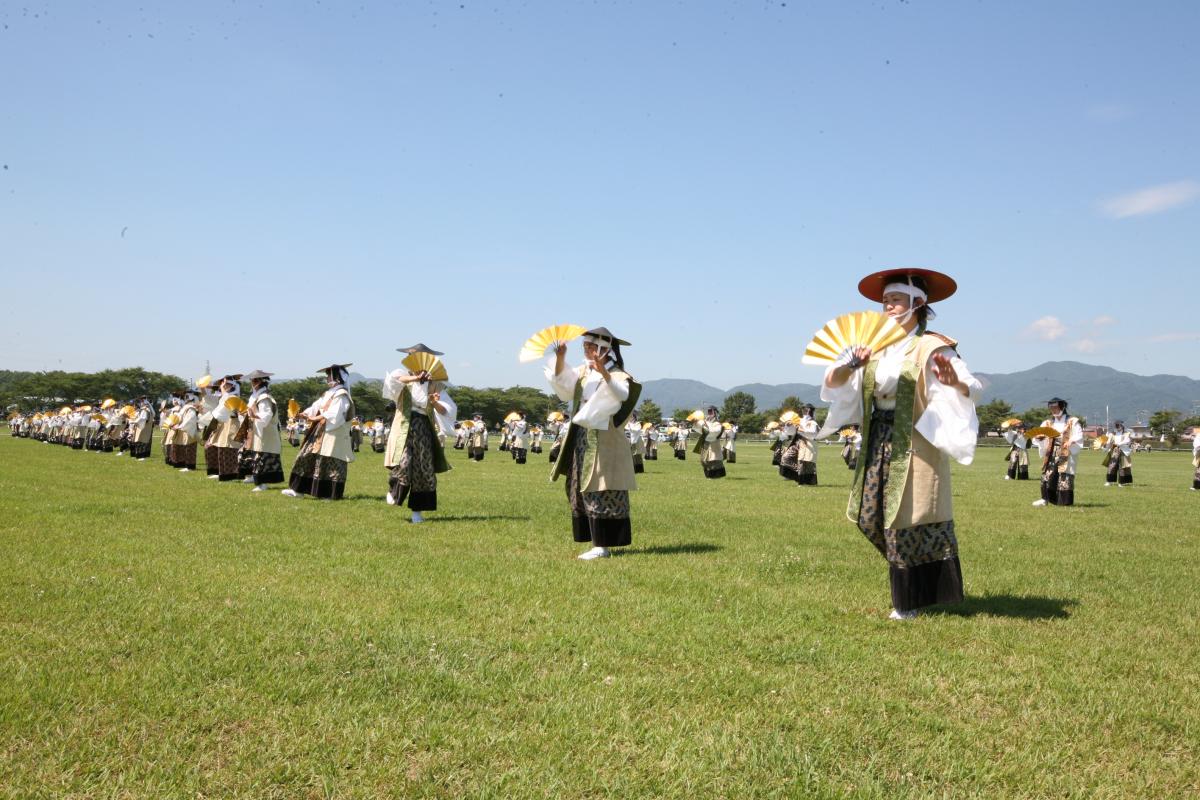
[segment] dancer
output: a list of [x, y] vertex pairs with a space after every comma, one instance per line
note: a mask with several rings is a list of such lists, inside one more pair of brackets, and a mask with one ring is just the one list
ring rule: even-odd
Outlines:
[[951, 296], [957, 287], [950, 277], [930, 270], [902, 269], [877, 272], [861, 280], [858, 290], [869, 299], [882, 303], [883, 311], [905, 329], [906, 337], [877, 353], [861, 346], [826, 371], [820, 398], [833, 403], [820, 436], [830, 435], [846, 424], [862, 423], [867, 447], [857, 466], [847, 514], [888, 563], [894, 619], [909, 620], [924, 606], [962, 601], [963, 590], [951, 495], [950, 458], [967, 465], [973, 460], [978, 428], [974, 402], [982, 387], [956, 352], [954, 340], [926, 329], [934, 315], [928, 304]]
[[722, 447], [723, 428], [718, 419], [718, 409], [710, 405], [705, 410], [703, 417], [693, 420], [692, 430], [697, 433], [698, 439], [692, 451], [700, 456], [703, 474], [707, 479], [718, 479], [726, 476]]
[[1132, 484], [1132, 442], [1131, 435], [1124, 425], [1123, 421], [1117, 419], [1114, 423], [1114, 429], [1109, 438], [1108, 449], [1104, 461], [1107, 471], [1105, 487], [1115, 485], [1119, 488]]
[[1029, 464], [1028, 449], [1030, 445], [1025, 433], [1025, 424], [1019, 420], [1011, 425], [1009, 429], [1003, 432], [1003, 436], [1010, 446], [1010, 450], [1007, 456], [1008, 468], [1005, 478], [1007, 480], [1029, 480], [1028, 469]]
[[262, 492], [268, 490], [272, 484], [282, 483], [285, 479], [281, 462], [282, 441], [278, 424], [279, 414], [278, 404], [270, 393], [270, 378], [274, 374], [255, 369], [244, 377], [251, 382], [254, 389], [247, 410], [247, 421], [250, 427], [246, 449], [253, 453], [251, 467], [251, 478], [254, 484], [253, 492]]
[[[383, 396], [396, 404], [396, 411], [391, 427], [384, 464], [389, 470], [389, 489], [385, 499], [389, 505], [401, 506], [407, 501], [413, 523], [424, 522], [423, 512], [437, 510], [437, 474], [448, 472], [451, 468], [446, 458], [442, 441], [437, 434], [439, 430], [453, 430], [458, 409], [446, 391], [444, 381], [431, 380], [429, 372], [397, 369], [384, 376]], [[420, 343], [411, 347], [398, 349], [403, 353], [425, 353], [435, 356], [444, 355]]]
[[577, 557], [584, 561], [609, 557], [611, 548], [630, 545], [631, 531], [629, 492], [636, 489], [632, 453], [622, 428], [636, 406], [642, 387], [626, 372], [620, 346], [630, 344], [614, 336], [607, 328], [599, 327], [583, 333], [584, 364], [574, 370], [565, 368], [566, 344], [556, 347], [554, 365], [545, 373], [560, 400], [571, 403], [570, 422], [551, 475], [553, 480], [566, 475], [566, 492], [571, 510], [573, 539], [577, 542], [590, 542], [593, 547]]
[[354, 457], [350, 447], [348, 420], [353, 417], [354, 405], [347, 385], [348, 377], [347, 369], [351, 364], [330, 364], [317, 372], [325, 373], [327, 389], [317, 400], [299, 415], [309, 425], [289, 478], [289, 487], [281, 492], [284, 496], [295, 497], [308, 494], [322, 500], [339, 500], [343, 498], [349, 463]]
[[1068, 402], [1056, 396], [1046, 403], [1051, 416], [1042, 422], [1042, 427], [1051, 428], [1057, 433], [1053, 436], [1039, 435], [1033, 439], [1042, 458], [1041, 477], [1041, 498], [1031, 504], [1036, 507], [1050, 505], [1073, 506], [1077, 455], [1083, 445], [1083, 428], [1078, 418], [1067, 416]]

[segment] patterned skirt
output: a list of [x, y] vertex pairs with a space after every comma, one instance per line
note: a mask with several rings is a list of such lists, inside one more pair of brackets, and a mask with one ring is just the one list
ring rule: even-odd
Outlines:
[[[222, 483], [239, 479], [239, 448], [227, 447], [215, 447], [217, 475]], [[208, 451], [206, 446], [206, 457]]]
[[576, 439], [569, 466], [566, 492], [571, 510], [573, 539], [577, 542], [591, 542], [594, 546], [607, 548], [631, 545], [630, 503], [628, 490], [613, 490], [594, 492], [581, 492], [582, 474], [588, 443], [586, 435], [578, 435]]
[[197, 444], [194, 442], [184, 445], [175, 444], [170, 446], [172, 450], [170, 461], [171, 465], [178, 469], [182, 469], [186, 468], [193, 471], [196, 467], [197, 455]]
[[389, 493], [394, 498], [396, 508], [401, 507], [407, 498], [409, 508], [414, 511], [432, 511], [437, 509], [437, 483], [434, 460], [433, 441], [433, 431], [428, 418], [425, 414], [413, 413], [409, 419], [410, 424], [404, 450], [400, 454], [398, 463], [389, 471]]
[[252, 476], [257, 452], [252, 450], [248, 446], [243, 446], [238, 452], [237, 471], [238, 477], [243, 479]]
[[799, 482], [799, 474], [798, 470], [799, 462], [799, 446], [797, 442], [780, 447], [779, 474], [782, 478]]
[[1056, 467], [1052, 466], [1042, 472], [1041, 489], [1042, 498], [1050, 505], [1069, 506], [1074, 505], [1074, 491], [1075, 475], [1057, 471]]
[[1122, 453], [1118, 453], [1115, 457], [1111, 459], [1107, 470], [1106, 481], [1110, 483], [1116, 483], [1119, 485], [1127, 485], [1132, 483], [1132, 465], [1130, 457]]
[[253, 476], [255, 485], [265, 485], [285, 482], [285, 477], [282, 468], [281, 455], [276, 453], [256, 452], [253, 467]]
[[135, 458], [148, 458], [151, 454], [152, 445], [150, 441], [142, 443], [136, 441], [131, 443], [129, 447], [131, 456]]
[[289, 488], [298, 494], [306, 494], [322, 499], [342, 500], [348, 469], [348, 462], [331, 457], [318, 455], [311, 452], [310, 446], [306, 445], [302, 448], [292, 469], [289, 481]]
[[884, 499], [889, 478], [893, 427], [889, 414], [873, 416], [870, 425], [862, 500], [857, 523], [860, 530], [888, 562], [893, 607], [898, 611], [909, 611], [931, 605], [961, 602], [963, 598], [962, 576], [953, 520], [916, 525], [908, 528], [884, 528]]
[[218, 454], [218, 447], [211, 445], [205, 445], [204, 450], [206, 465], [206, 471], [207, 475], [219, 475], [219, 470], [218, 463], [219, 459]]

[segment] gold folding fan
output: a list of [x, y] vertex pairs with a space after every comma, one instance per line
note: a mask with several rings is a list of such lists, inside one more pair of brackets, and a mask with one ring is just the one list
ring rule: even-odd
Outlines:
[[287, 413], [289, 420], [294, 418], [299, 414], [300, 410], [298, 402], [293, 398], [288, 400], [287, 409]]
[[116, 405], [116, 401], [111, 398], [107, 398], [101, 403], [101, 408], [105, 410], [112, 408]]
[[128, 419], [132, 420], [137, 414], [137, 410], [134, 405], [128, 404], [121, 408], [121, 413]]
[[196, 384], [197, 388], [207, 388], [212, 384], [213, 380], [213, 375], [207, 374], [196, 380]]
[[246, 413], [248, 406], [243, 399], [237, 396], [230, 396], [224, 401], [224, 405], [229, 409], [235, 413], [240, 414]]
[[854, 348], [869, 347], [873, 352], [877, 352], [903, 339], [906, 334], [905, 330], [888, 316], [876, 311], [864, 311], [844, 314], [826, 323], [824, 327], [815, 333], [813, 339], [806, 347], [801, 363], [820, 365], [833, 363], [846, 358]]
[[794, 411], [786, 411], [781, 416], [779, 422], [785, 425], [792, 424], [800, 419], [800, 416]]
[[73, 410], [71, 406], [65, 406], [60, 409], [59, 414], [64, 415], [71, 414]]
[[855, 428], [847, 426], [839, 430], [838, 435], [843, 438], [848, 438], [856, 434], [857, 432]]
[[587, 331], [583, 326], [569, 324], [561, 324], [548, 327], [536, 333], [527, 340], [522, 347], [518, 356], [520, 362], [526, 363], [540, 360], [547, 350], [577, 338]]
[[547, 419], [548, 422], [562, 422], [565, 418], [564, 414], [560, 411], [553, 411], [548, 414]]
[[1002, 430], [1008, 430], [1010, 427], [1019, 423], [1022, 421], [1020, 418], [1011, 418], [1002, 422], [1001, 426], [1000, 426]]
[[642, 426], [642, 430], [645, 431], [649, 430], [653, 427], [653, 423], [649, 422], [645, 422]]
[[706, 415], [705, 415], [704, 411], [698, 409], [689, 414], [685, 421], [692, 422], [696, 422], [703, 421]]
[[780, 422], [773, 420], [768, 422], [764, 429], [765, 432], [773, 431], [780, 427]]
[[461, 422], [461, 426], [465, 429], [470, 429], [474, 427], [474, 422], [470, 420], [466, 420]]
[[437, 356], [423, 352], [415, 352], [408, 355], [402, 360], [402, 364], [414, 373], [423, 371], [428, 373], [431, 380], [436, 381], [448, 381], [448, 374], [444, 364]]
[[508, 423], [516, 421], [521, 418], [519, 412], [513, 411], [504, 417], [504, 422]]
[[1055, 429], [1049, 426], [1040, 426], [1026, 432], [1026, 436], [1031, 439], [1034, 439], [1043, 436], [1051, 438], [1057, 438], [1062, 435]]

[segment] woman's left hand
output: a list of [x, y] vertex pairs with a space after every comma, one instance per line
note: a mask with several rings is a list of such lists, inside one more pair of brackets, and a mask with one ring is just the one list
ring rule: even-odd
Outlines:
[[950, 357], [940, 353], [937, 353], [932, 356], [934, 363], [935, 374], [937, 378], [942, 384], [953, 387], [962, 391], [967, 387], [960, 381], [959, 377]]

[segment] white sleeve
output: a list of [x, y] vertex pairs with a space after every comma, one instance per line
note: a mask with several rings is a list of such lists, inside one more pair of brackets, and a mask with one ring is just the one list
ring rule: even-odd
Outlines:
[[214, 409], [212, 414], [213, 418], [220, 422], [227, 422], [231, 417], [231, 410], [223, 403], [224, 398], [222, 398]]
[[602, 381], [590, 399], [585, 402], [573, 418], [573, 422], [585, 428], [596, 430], [608, 430], [612, 417], [620, 408], [621, 404], [629, 395], [628, 380], [619, 380], [613, 378], [608, 381]]
[[433, 412], [441, 431], [449, 435], [453, 435], [455, 426], [457, 419], [457, 406], [448, 393], [444, 389], [440, 394], [439, 402], [446, 408], [445, 413], [439, 412], [436, 406], [433, 406]]
[[862, 370], [855, 370], [845, 384], [835, 388], [827, 386], [825, 381], [834, 368], [842, 365], [838, 363], [828, 368], [821, 384], [820, 399], [831, 404], [824, 425], [818, 433], [816, 438], [825, 438], [833, 435], [844, 426], [854, 424], [862, 424]]
[[326, 421], [325, 430], [330, 431], [335, 430], [342, 426], [347, 422], [346, 418], [350, 405], [350, 399], [348, 394], [340, 394], [334, 398], [328, 409], [322, 412], [321, 415]]
[[[950, 359], [960, 378], [968, 387], [970, 396], [965, 396], [956, 388], [940, 383], [931, 364], [925, 367], [928, 404], [913, 428], [938, 449], [964, 465], [969, 465], [973, 460], [979, 429], [974, 400], [982, 389], [981, 383], [970, 373], [962, 359], [955, 355]], [[954, 352], [941, 347], [930, 359], [937, 353]]]
[[1017, 435], [1015, 431], [1010, 430], [1002, 432], [1002, 437], [1011, 445], [1015, 445], [1015, 440]]
[[579, 368], [571, 368], [564, 365], [563, 370], [555, 376], [554, 371], [554, 363], [552, 362], [546, 367], [545, 374], [546, 378], [560, 400], [568, 403], [573, 401], [575, 386], [580, 376]]
[[405, 383], [399, 379], [407, 375], [406, 371], [401, 369], [397, 369], [385, 374], [381, 393], [384, 398], [395, 402], [399, 402], [399, 397], [404, 388]]
[[274, 412], [270, 403], [260, 399], [256, 404], [255, 409], [256, 417], [253, 421], [256, 432], [261, 437], [274, 421]]
[[1071, 435], [1069, 439], [1069, 451], [1072, 456], [1077, 454], [1082, 450], [1084, 437], [1082, 425], [1077, 422], [1071, 425]]

